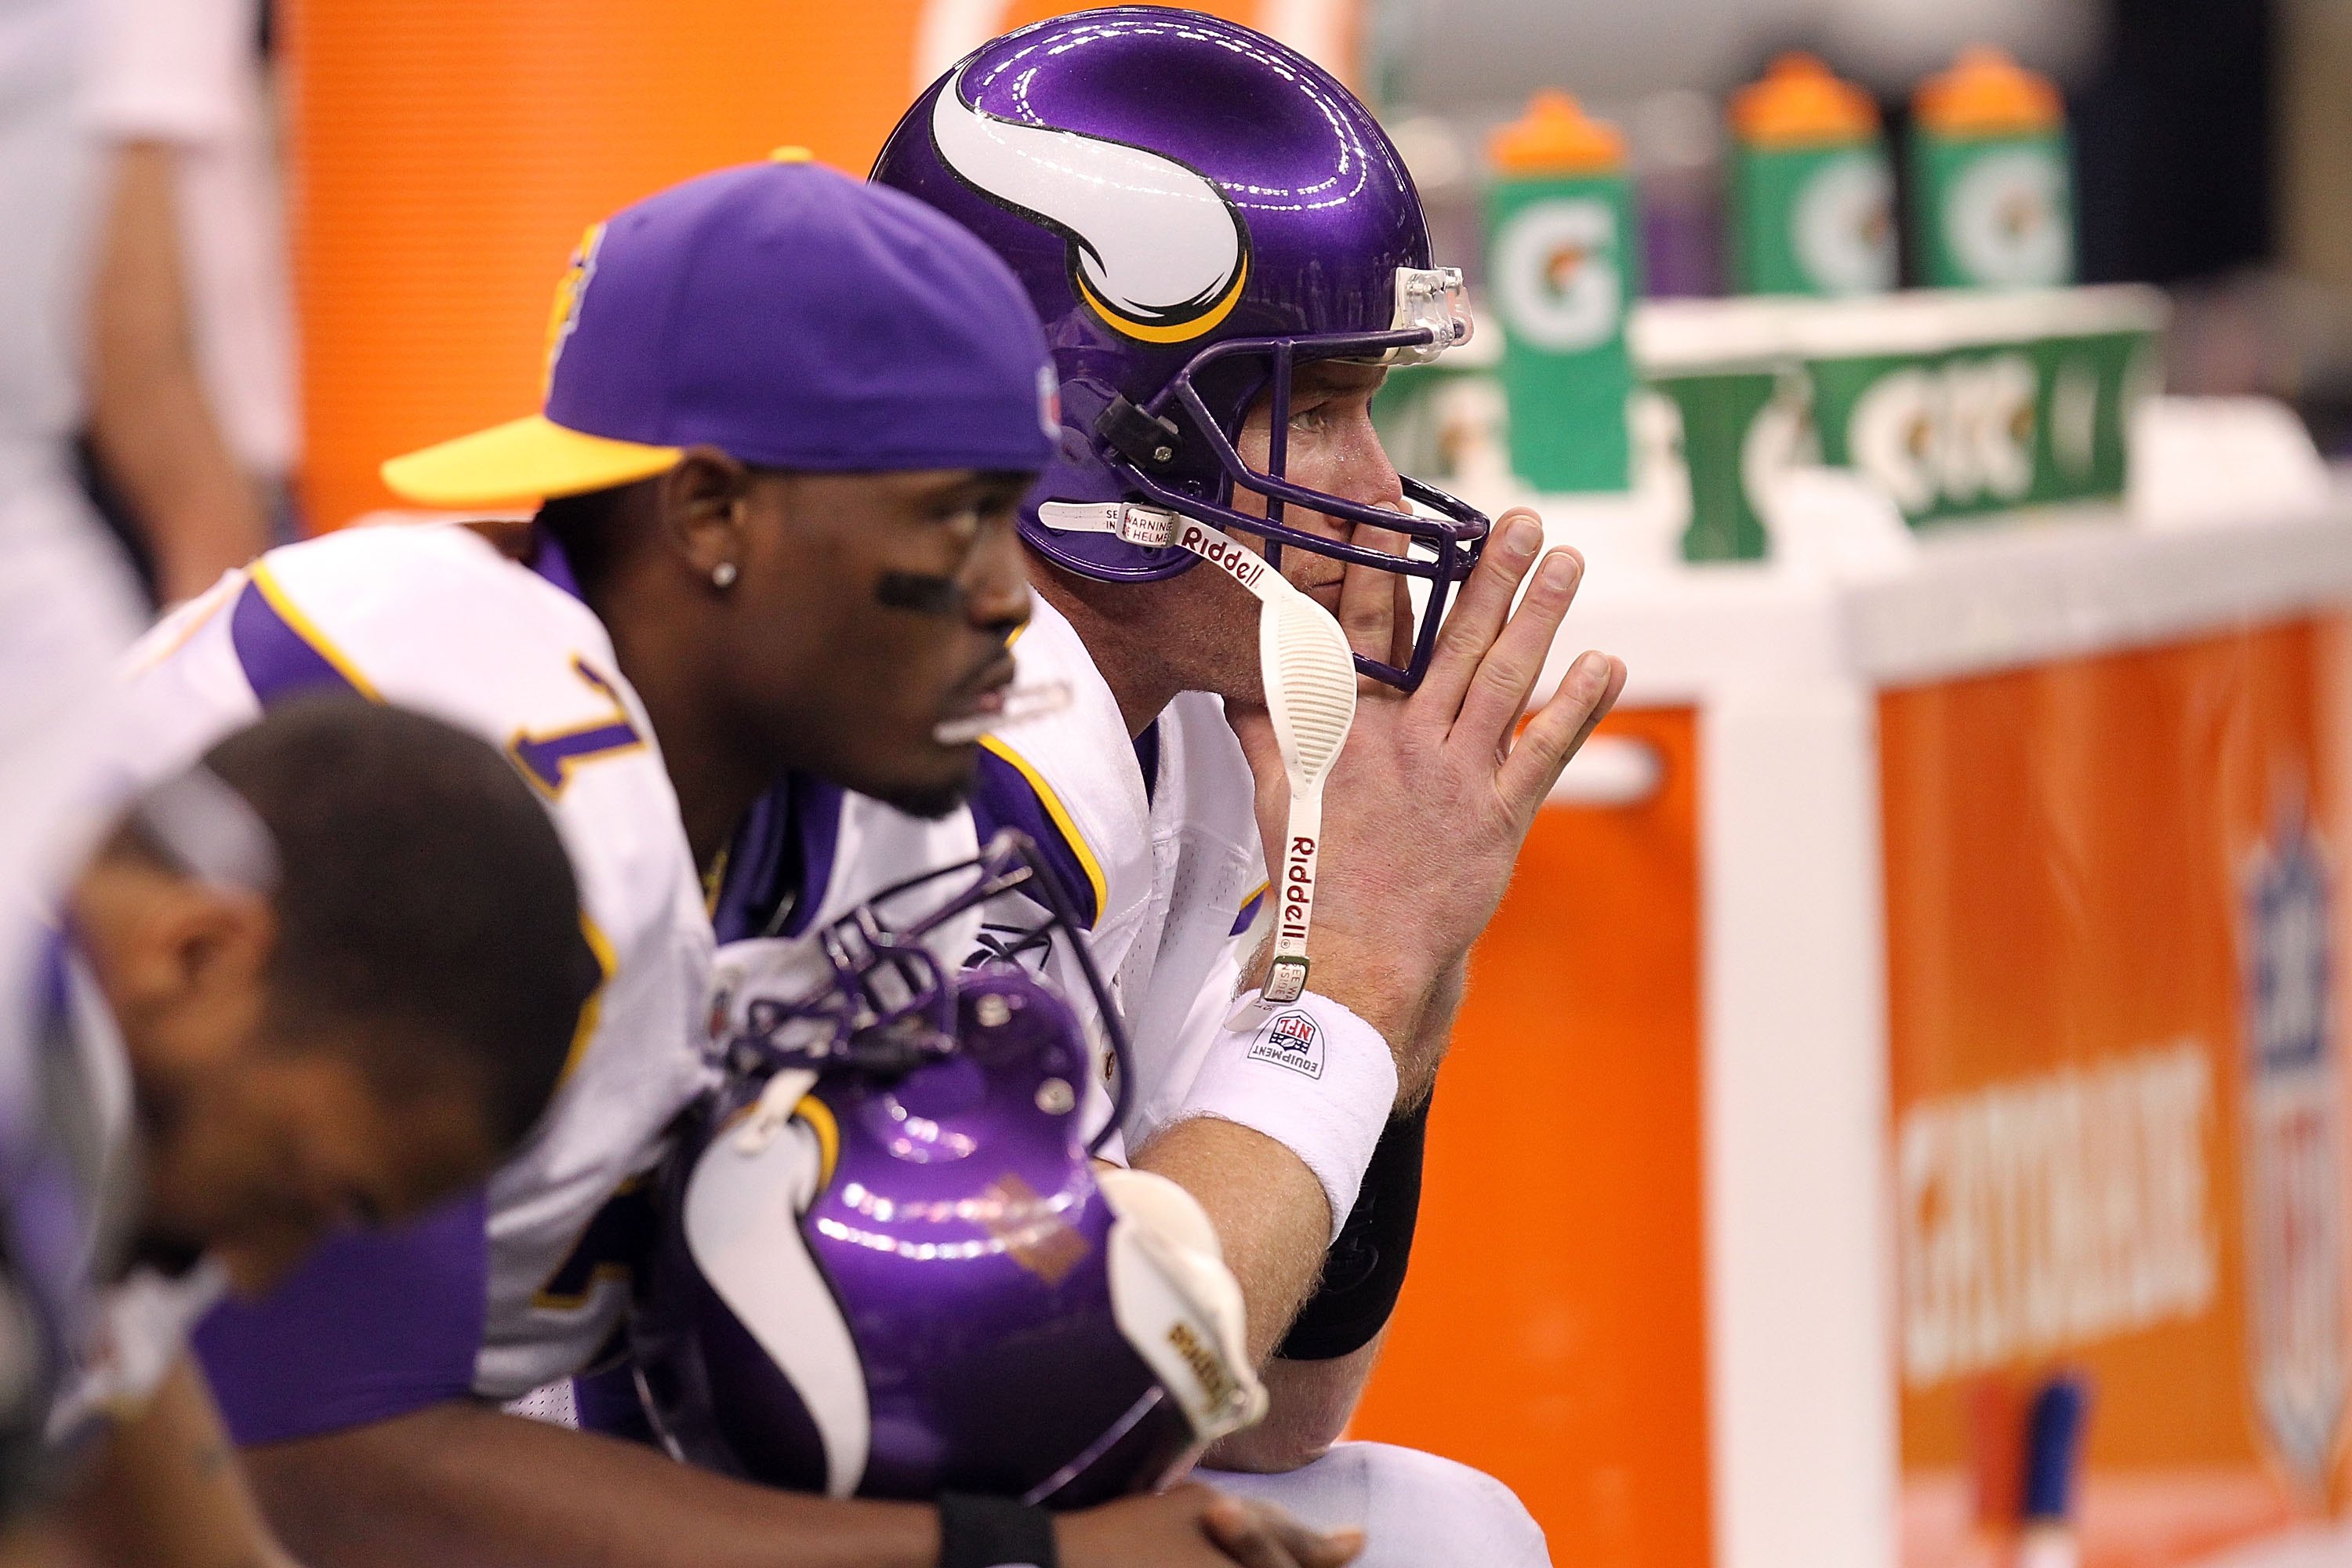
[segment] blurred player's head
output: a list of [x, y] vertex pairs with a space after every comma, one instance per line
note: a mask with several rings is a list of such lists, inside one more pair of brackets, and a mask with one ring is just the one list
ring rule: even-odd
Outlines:
[[526, 1135], [555, 1089], [597, 975], [568, 858], [546, 813], [514, 770], [488, 745], [421, 715], [347, 699], [292, 703], [216, 745], [199, 765], [138, 800], [78, 880], [69, 901], [71, 931], [121, 1037], [131, 1073], [141, 1185], [131, 1242], [136, 1256], [168, 1267], [210, 1250], [245, 1289], [264, 1286], [331, 1227], [400, 1219], [479, 1179]]
[[1017, 501], [1052, 451], [1054, 379], [1042, 331], [1017, 280], [986, 247], [927, 205], [800, 160], [724, 170], [661, 193], [589, 231], [557, 295], [545, 413], [386, 464], [385, 479], [401, 495], [439, 507], [543, 501], [541, 521], [612, 634], [629, 676], [661, 721], [667, 690], [689, 684], [719, 734], [660, 737], [665, 747], [729, 745], [770, 776], [801, 769], [919, 812], [945, 811], [969, 788], [977, 759], [971, 722], [993, 710], [1013, 671], [1005, 642], [1028, 615], [1027, 585], [1014, 526]]
[[[1055, 458], [1022, 513], [1024, 540], [1072, 590], [1161, 645], [1188, 682], [1247, 696], [1257, 677], [1256, 618], [1170, 526], [1171, 516], [1234, 533], [1278, 560], [1292, 581], [1334, 609], [1343, 566], [1351, 561], [1396, 574], [1397, 645], [1360, 668], [1400, 685], [1419, 680], [1451, 584], [1467, 574], [1487, 521], [1464, 504], [1397, 475], [1370, 425], [1370, 405], [1391, 364], [1423, 363], [1469, 335], [1458, 272], [1433, 268], [1428, 226], [1404, 164], [1370, 112], [1330, 75], [1287, 47], [1236, 24], [1160, 6], [1078, 12], [985, 44], [922, 94], [885, 146], [872, 178], [940, 206], [1002, 255], [1024, 281], [1056, 349], [1064, 425]], [[1404, 596], [1408, 576], [1437, 584], [1416, 626]]]

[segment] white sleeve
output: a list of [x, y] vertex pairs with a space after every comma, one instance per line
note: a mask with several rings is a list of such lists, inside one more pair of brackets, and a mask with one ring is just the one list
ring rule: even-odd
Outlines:
[[[1164, 1048], [1151, 1052], [1125, 1129], [1128, 1148], [1140, 1148], [1169, 1125], [1184, 1118], [1191, 1093], [1232, 1008], [1245, 943], [1236, 939], [1218, 953]], [[1139, 1018], [1129, 1015], [1130, 1032], [1137, 1030]], [[1141, 1054], [1144, 1043], [1138, 1037], [1138, 1051]]]
[[257, 28], [257, 0], [90, 0], [90, 26], [84, 111], [87, 122], [99, 135], [118, 142], [148, 140], [196, 143], [229, 136], [238, 125], [251, 84]]

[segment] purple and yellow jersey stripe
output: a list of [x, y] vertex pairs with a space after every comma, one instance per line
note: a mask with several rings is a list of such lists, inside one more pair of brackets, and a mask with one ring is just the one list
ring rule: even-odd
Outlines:
[[266, 559], [255, 563], [231, 610], [230, 636], [240, 665], [257, 700], [265, 707], [294, 696], [340, 689], [378, 702], [383, 697], [352, 660], [340, 650], [287, 594]]
[[[247, 682], [264, 708], [293, 696], [339, 689], [378, 702], [383, 696], [358, 667], [290, 598], [265, 560], [256, 563], [231, 611], [231, 637]], [[607, 712], [588, 721], [543, 731], [518, 729], [506, 743], [506, 752], [520, 773], [548, 799], [559, 797], [579, 765], [646, 745], [611, 680], [576, 654], [570, 663], [574, 675], [608, 702]]]
[[1085, 840], [1062, 800], [1034, 765], [996, 735], [982, 738], [976, 787], [970, 802], [977, 837], [984, 844], [1000, 829], [1014, 827], [1034, 840], [1064, 889], [1076, 903], [1077, 925], [1092, 930], [1108, 903], [1108, 883], [1100, 858]]
[[1255, 921], [1270, 886], [1269, 881], [1261, 881], [1244, 901], [1229, 934], [1236, 939], [1245, 933]]

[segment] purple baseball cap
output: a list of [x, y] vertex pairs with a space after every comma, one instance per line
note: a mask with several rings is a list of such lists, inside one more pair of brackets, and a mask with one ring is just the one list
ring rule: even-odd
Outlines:
[[506, 505], [625, 484], [666, 471], [689, 446], [707, 444], [757, 467], [836, 471], [1043, 468], [1060, 432], [1055, 382], [1044, 332], [1024, 289], [992, 249], [929, 204], [816, 164], [800, 149], [782, 149], [770, 162], [722, 170], [671, 187], [589, 228], [558, 287], [550, 322], [544, 412], [386, 461], [382, 478], [403, 499], [439, 508]]

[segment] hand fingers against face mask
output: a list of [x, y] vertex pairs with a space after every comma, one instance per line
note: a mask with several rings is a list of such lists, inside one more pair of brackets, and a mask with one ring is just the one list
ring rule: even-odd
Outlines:
[[[1393, 666], [1402, 669], [1409, 661], [1416, 630], [1410, 584], [1412, 580], [1403, 574], [1389, 574], [1391, 642], [1386, 659]], [[1397, 535], [1394, 552], [1401, 556], [1411, 554], [1412, 542], [1406, 536]]]
[[[1337, 616], [1354, 652], [1371, 658], [1382, 658], [1393, 646], [1397, 617], [1393, 587], [1401, 579], [1393, 573], [1376, 567], [1350, 563], [1344, 570]], [[1403, 534], [1360, 524], [1353, 530], [1349, 542], [1358, 547], [1400, 556], [1405, 553], [1406, 541]]]
[[1560, 776], [1561, 772], [1616, 702], [1626, 679], [1626, 666], [1612, 656], [1586, 651], [1570, 667], [1552, 697], [1529, 721], [1496, 775], [1498, 788], [1522, 820], [1531, 816]]
[[1564, 548], [1549, 552], [1538, 564], [1519, 604], [1484, 656], [1462, 701], [1449, 737], [1451, 742], [1483, 748], [1496, 755], [1507, 743], [1513, 727], [1546, 663], [1554, 638], [1580, 584], [1584, 563], [1573, 550]]
[[1509, 614], [1517, 587], [1535, 560], [1543, 538], [1540, 522], [1526, 509], [1514, 509], [1496, 521], [1481, 557], [1445, 616], [1425, 678], [1412, 699], [1416, 710], [1439, 725], [1451, 724], [1479, 666]]

